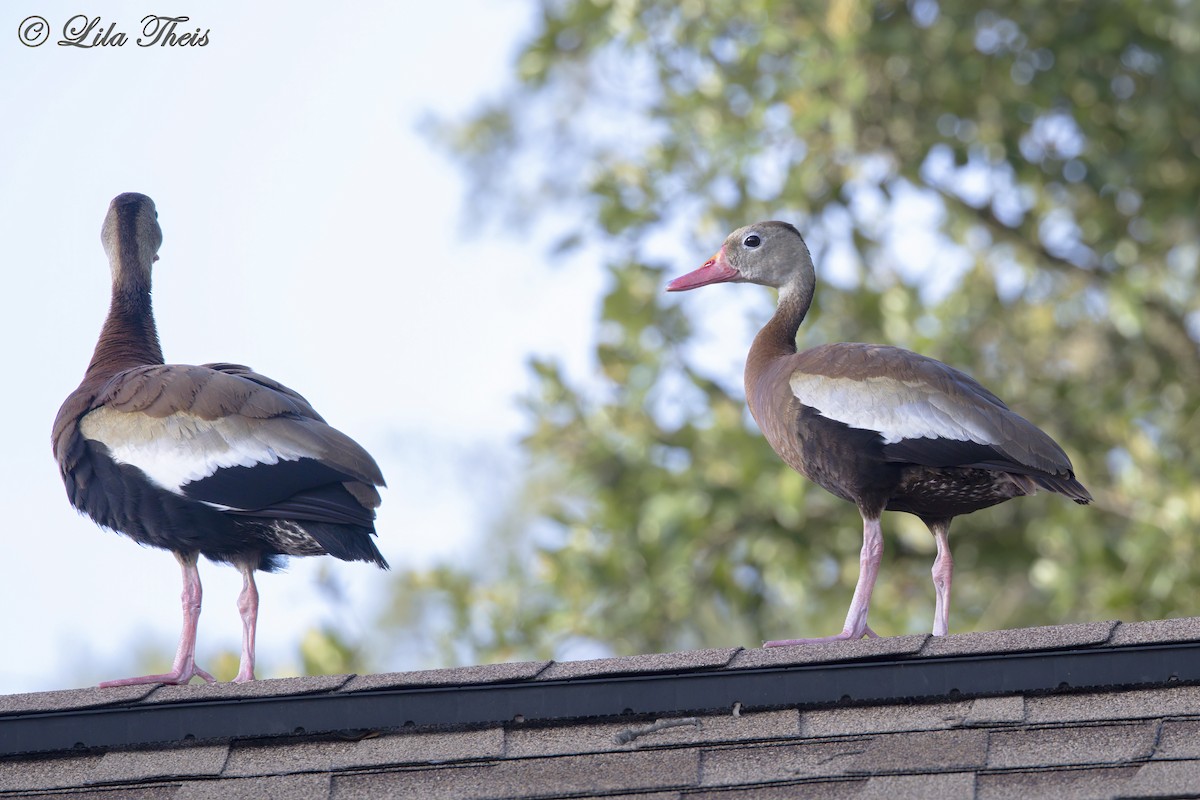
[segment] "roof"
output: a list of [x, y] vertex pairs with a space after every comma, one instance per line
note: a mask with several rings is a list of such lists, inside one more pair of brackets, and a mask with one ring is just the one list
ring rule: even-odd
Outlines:
[[68, 796], [103, 798], [408, 798], [638, 797], [644, 800], [770, 798], [984, 798], [1193, 796], [1200, 791], [1200, 618], [1138, 623], [1104, 622], [940, 637], [912, 636], [770, 650], [732, 648], [572, 662], [531, 662], [389, 674], [264, 680], [246, 684], [96, 688], [0, 697], [0, 797]]

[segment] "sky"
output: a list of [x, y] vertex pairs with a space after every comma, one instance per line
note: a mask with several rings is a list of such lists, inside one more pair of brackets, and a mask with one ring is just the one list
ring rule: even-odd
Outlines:
[[[588, 375], [591, 337], [604, 279], [587, 254], [551, 264], [545, 243], [466, 217], [463, 172], [420, 127], [431, 114], [457, 119], [503, 89], [516, 48], [533, 21], [531, 4], [506, 0], [376, 4], [368, 11], [321, 3], [263, 4], [208, 0], [163, 8], [115, 0], [8, 0], [0, 17], [0, 238], [6, 250], [0, 321], [6, 376], [0, 394], [5, 450], [0, 462], [0, 504], [6, 515], [0, 559], [0, 694], [76, 687], [129, 674], [134, 650], [144, 642], [173, 653], [180, 625], [178, 566], [169, 553], [140, 547], [78, 515], [68, 504], [48, 442], [55, 411], [81, 379], [107, 309], [110, 273], [98, 236], [110, 198], [131, 190], [153, 197], [165, 237], [154, 273], [154, 307], [167, 362], [236, 361], [302, 392], [324, 417], [374, 453], [388, 481], [377, 525], [380, 550], [395, 567], [418, 566], [474, 548], [515, 485], [516, 440], [526, 423], [515, 399], [531, 384], [526, 361], [532, 353], [561, 359], [574, 374]], [[259, 660], [286, 674], [300, 633], [335, 615], [351, 637], [373, 622], [386, 596], [384, 575], [370, 565], [294, 558], [285, 573], [260, 576]], [[201, 561], [205, 608], [200, 621], [199, 655], [240, 646], [237, 570]], [[177, 32], [207, 31], [205, 46], [138, 47], [143, 17], [150, 12], [190, 16]], [[108, 29], [126, 34], [125, 46], [67, 47], [55, 44], [81, 8], [100, 20], [85, 41]], [[350, 594], [336, 610], [313, 584], [323, 561]], [[50, 40], [35, 48], [19, 41], [22, 20], [34, 13], [47, 20]]]

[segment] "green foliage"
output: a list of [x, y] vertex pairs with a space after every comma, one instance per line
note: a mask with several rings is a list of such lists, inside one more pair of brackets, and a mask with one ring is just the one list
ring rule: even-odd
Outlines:
[[[513, 92], [447, 133], [482, 196], [512, 219], [539, 219], [562, 228], [563, 250], [586, 243], [608, 254], [610, 280], [599, 317], [594, 380], [573, 382], [555, 363], [533, 363], [537, 390], [528, 398], [530, 479], [522, 504], [502, 536], [487, 541], [484, 560], [402, 577], [394, 625], [433, 624], [444, 661], [552, 656], [576, 640], [592, 640], [620, 653], [755, 643], [765, 638], [837, 631], [857, 573], [859, 522], [854, 509], [784, 468], [747, 419], [737, 375], [705, 373], [694, 345], [718, 335], [699, 314], [714, 297], [665, 298], [663, 280], [699, 265], [733, 227], [764, 218], [788, 218], [804, 229], [820, 271], [837, 263], [839, 280], [823, 283], [800, 342], [877, 340], [908, 347], [968, 370], [1063, 443], [1098, 502], [1088, 509], [1042, 495], [959, 519], [951, 536], [958, 568], [951, 626], [954, 631], [1107, 618], [1140, 619], [1197, 613], [1200, 446], [1200, 235], [1196, 214], [1200, 187], [1200, 5], [1164, 2], [1059, 3], [884, 2], [785, 0], [546, 0], [540, 26], [517, 60]], [[919, 521], [888, 514], [885, 561], [871, 622], [883, 635], [928, 630], [933, 606], [928, 574], [934, 546]], [[690, 255], [668, 265], [646, 254], [666, 238]], [[700, 290], [729, 297], [759, 289], [724, 286]]]

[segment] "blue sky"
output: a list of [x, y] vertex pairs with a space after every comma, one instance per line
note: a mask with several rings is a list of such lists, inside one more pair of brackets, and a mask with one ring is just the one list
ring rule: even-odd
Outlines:
[[[73, 687], [120, 675], [131, 667], [123, 655], [142, 640], [173, 651], [179, 628], [179, 569], [168, 553], [142, 548], [77, 516], [66, 500], [47, 441], [55, 411], [82, 376], [107, 308], [109, 273], [98, 235], [109, 200], [123, 191], [140, 191], [155, 199], [165, 237], [155, 275], [155, 309], [168, 362], [234, 361], [247, 364], [303, 393], [324, 416], [375, 453], [389, 482], [379, 519], [380, 549], [396, 568], [472, 548], [512, 486], [515, 439], [523, 424], [515, 399], [529, 383], [525, 362], [530, 353], [559, 356], [576, 375], [588, 373], [588, 349], [602, 277], [587, 256], [551, 267], [543, 243], [465, 219], [462, 174], [417, 128], [427, 114], [460, 115], [502, 88], [519, 38], [532, 22], [530, 4], [489, 0], [386, 4], [349, 12], [328, 4], [256, 4], [209, 0], [150, 10], [192, 17], [180, 30], [208, 29], [206, 47], [137, 48], [144, 2], [11, 0], [0, 18], [0, 92], [7, 122], [0, 128], [0, 238], [6, 250], [0, 324], [7, 375], [0, 399], [6, 449], [0, 468], [5, 527], [0, 568], [1, 693]], [[286, 573], [262, 577], [259, 651], [266, 670], [288, 673], [298, 634], [335, 613], [312, 586], [322, 561], [351, 592], [345, 626], [352, 634], [370, 625], [384, 596], [383, 575], [368, 565], [296, 558]], [[237, 571], [201, 562], [205, 593], [199, 653], [238, 646]], [[63, 24], [82, 9], [127, 33], [126, 46], [83, 49], [56, 46]], [[32, 13], [49, 20], [51, 41], [33, 49], [17, 41], [19, 22]]]

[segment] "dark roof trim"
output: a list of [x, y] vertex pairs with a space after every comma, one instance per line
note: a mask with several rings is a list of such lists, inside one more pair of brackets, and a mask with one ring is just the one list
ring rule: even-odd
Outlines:
[[266, 737], [393, 729], [409, 726], [488, 725], [517, 721], [534, 722], [628, 715], [659, 716], [727, 711], [737, 705], [746, 710], [780, 707], [812, 707], [853, 703], [882, 703], [945, 698], [1147, 687], [1200, 683], [1200, 643], [1193, 642], [1051, 651], [721, 670], [414, 688], [148, 704], [0, 716], [0, 756], [81, 748], [119, 747], [199, 740]]

